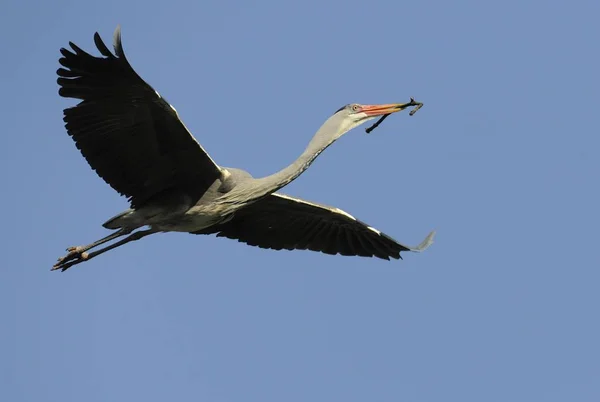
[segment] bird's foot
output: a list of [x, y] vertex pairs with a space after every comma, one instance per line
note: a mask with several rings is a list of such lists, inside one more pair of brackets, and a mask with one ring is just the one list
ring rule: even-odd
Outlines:
[[86, 260], [89, 258], [89, 254], [86, 252], [84, 252], [84, 247], [79, 246], [77, 247], [71, 247], [67, 248], [68, 253], [63, 257], [58, 258], [57, 263], [52, 267], [51, 271], [58, 270], [64, 271], [70, 267], [75, 264]]

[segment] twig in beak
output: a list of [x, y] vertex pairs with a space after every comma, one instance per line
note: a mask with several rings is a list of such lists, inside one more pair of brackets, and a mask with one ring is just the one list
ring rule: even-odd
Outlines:
[[375, 123], [371, 126], [365, 129], [365, 131], [367, 134], [369, 133], [379, 126], [389, 115], [390, 114], [385, 114]]
[[[420, 102], [416, 102], [411, 96], [409, 103], [405, 105], [405, 107], [414, 106], [416, 107], [414, 109], [410, 111], [409, 115], [412, 116], [424, 105]], [[379, 126], [390, 114], [385, 114], [375, 123], [371, 126], [365, 129], [365, 130], [367, 134], [369, 133]]]

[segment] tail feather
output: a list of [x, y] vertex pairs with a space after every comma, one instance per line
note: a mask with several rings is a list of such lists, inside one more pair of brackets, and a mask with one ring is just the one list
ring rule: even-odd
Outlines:
[[105, 222], [102, 226], [107, 229], [119, 229], [123, 227], [124, 219], [126, 217], [131, 214], [134, 210], [133, 209], [129, 209], [125, 211], [116, 215]]

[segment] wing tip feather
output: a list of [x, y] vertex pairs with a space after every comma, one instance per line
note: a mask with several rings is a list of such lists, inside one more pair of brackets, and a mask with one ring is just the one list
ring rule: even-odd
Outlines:
[[410, 249], [410, 251], [417, 252], [422, 252], [424, 251], [431, 246], [434, 242], [434, 237], [436, 233], [436, 230], [432, 230], [427, 236], [419, 245], [415, 247]]
[[121, 28], [120, 24], [118, 24], [114, 31], [113, 36], [113, 46], [118, 57], [123, 58], [124, 58], [124, 53], [122, 45], [121, 32]]

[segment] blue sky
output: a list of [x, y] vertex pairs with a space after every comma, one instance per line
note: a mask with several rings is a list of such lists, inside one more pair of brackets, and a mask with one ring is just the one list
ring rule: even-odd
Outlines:
[[[68, 2], [7, 1], [0, 16], [3, 136], [0, 164], [3, 187], [3, 277], [0, 283], [0, 400], [7, 401], [286, 401], [600, 401], [600, 360], [598, 215], [600, 53], [597, 2], [339, 1]], [[181, 117], [218, 164], [245, 168], [256, 176], [271, 174], [297, 157], [321, 123], [343, 104], [404, 102], [412, 95], [426, 104], [414, 117], [395, 114], [370, 136], [357, 128], [326, 151], [285, 193], [340, 207], [406, 244], [417, 245], [431, 229], [438, 229], [436, 243], [425, 253], [392, 262], [300, 252], [273, 252], [249, 247], [230, 240], [179, 234], [157, 234], [61, 273], [48, 271], [67, 246], [85, 244], [106, 234], [99, 224], [128, 205], [89, 169], [63, 128], [62, 109], [74, 103], [57, 96], [56, 74], [60, 48], [72, 41], [91, 51], [96, 30], [109, 42], [117, 23], [122, 25], [125, 51], [136, 70], [177, 108]]]

